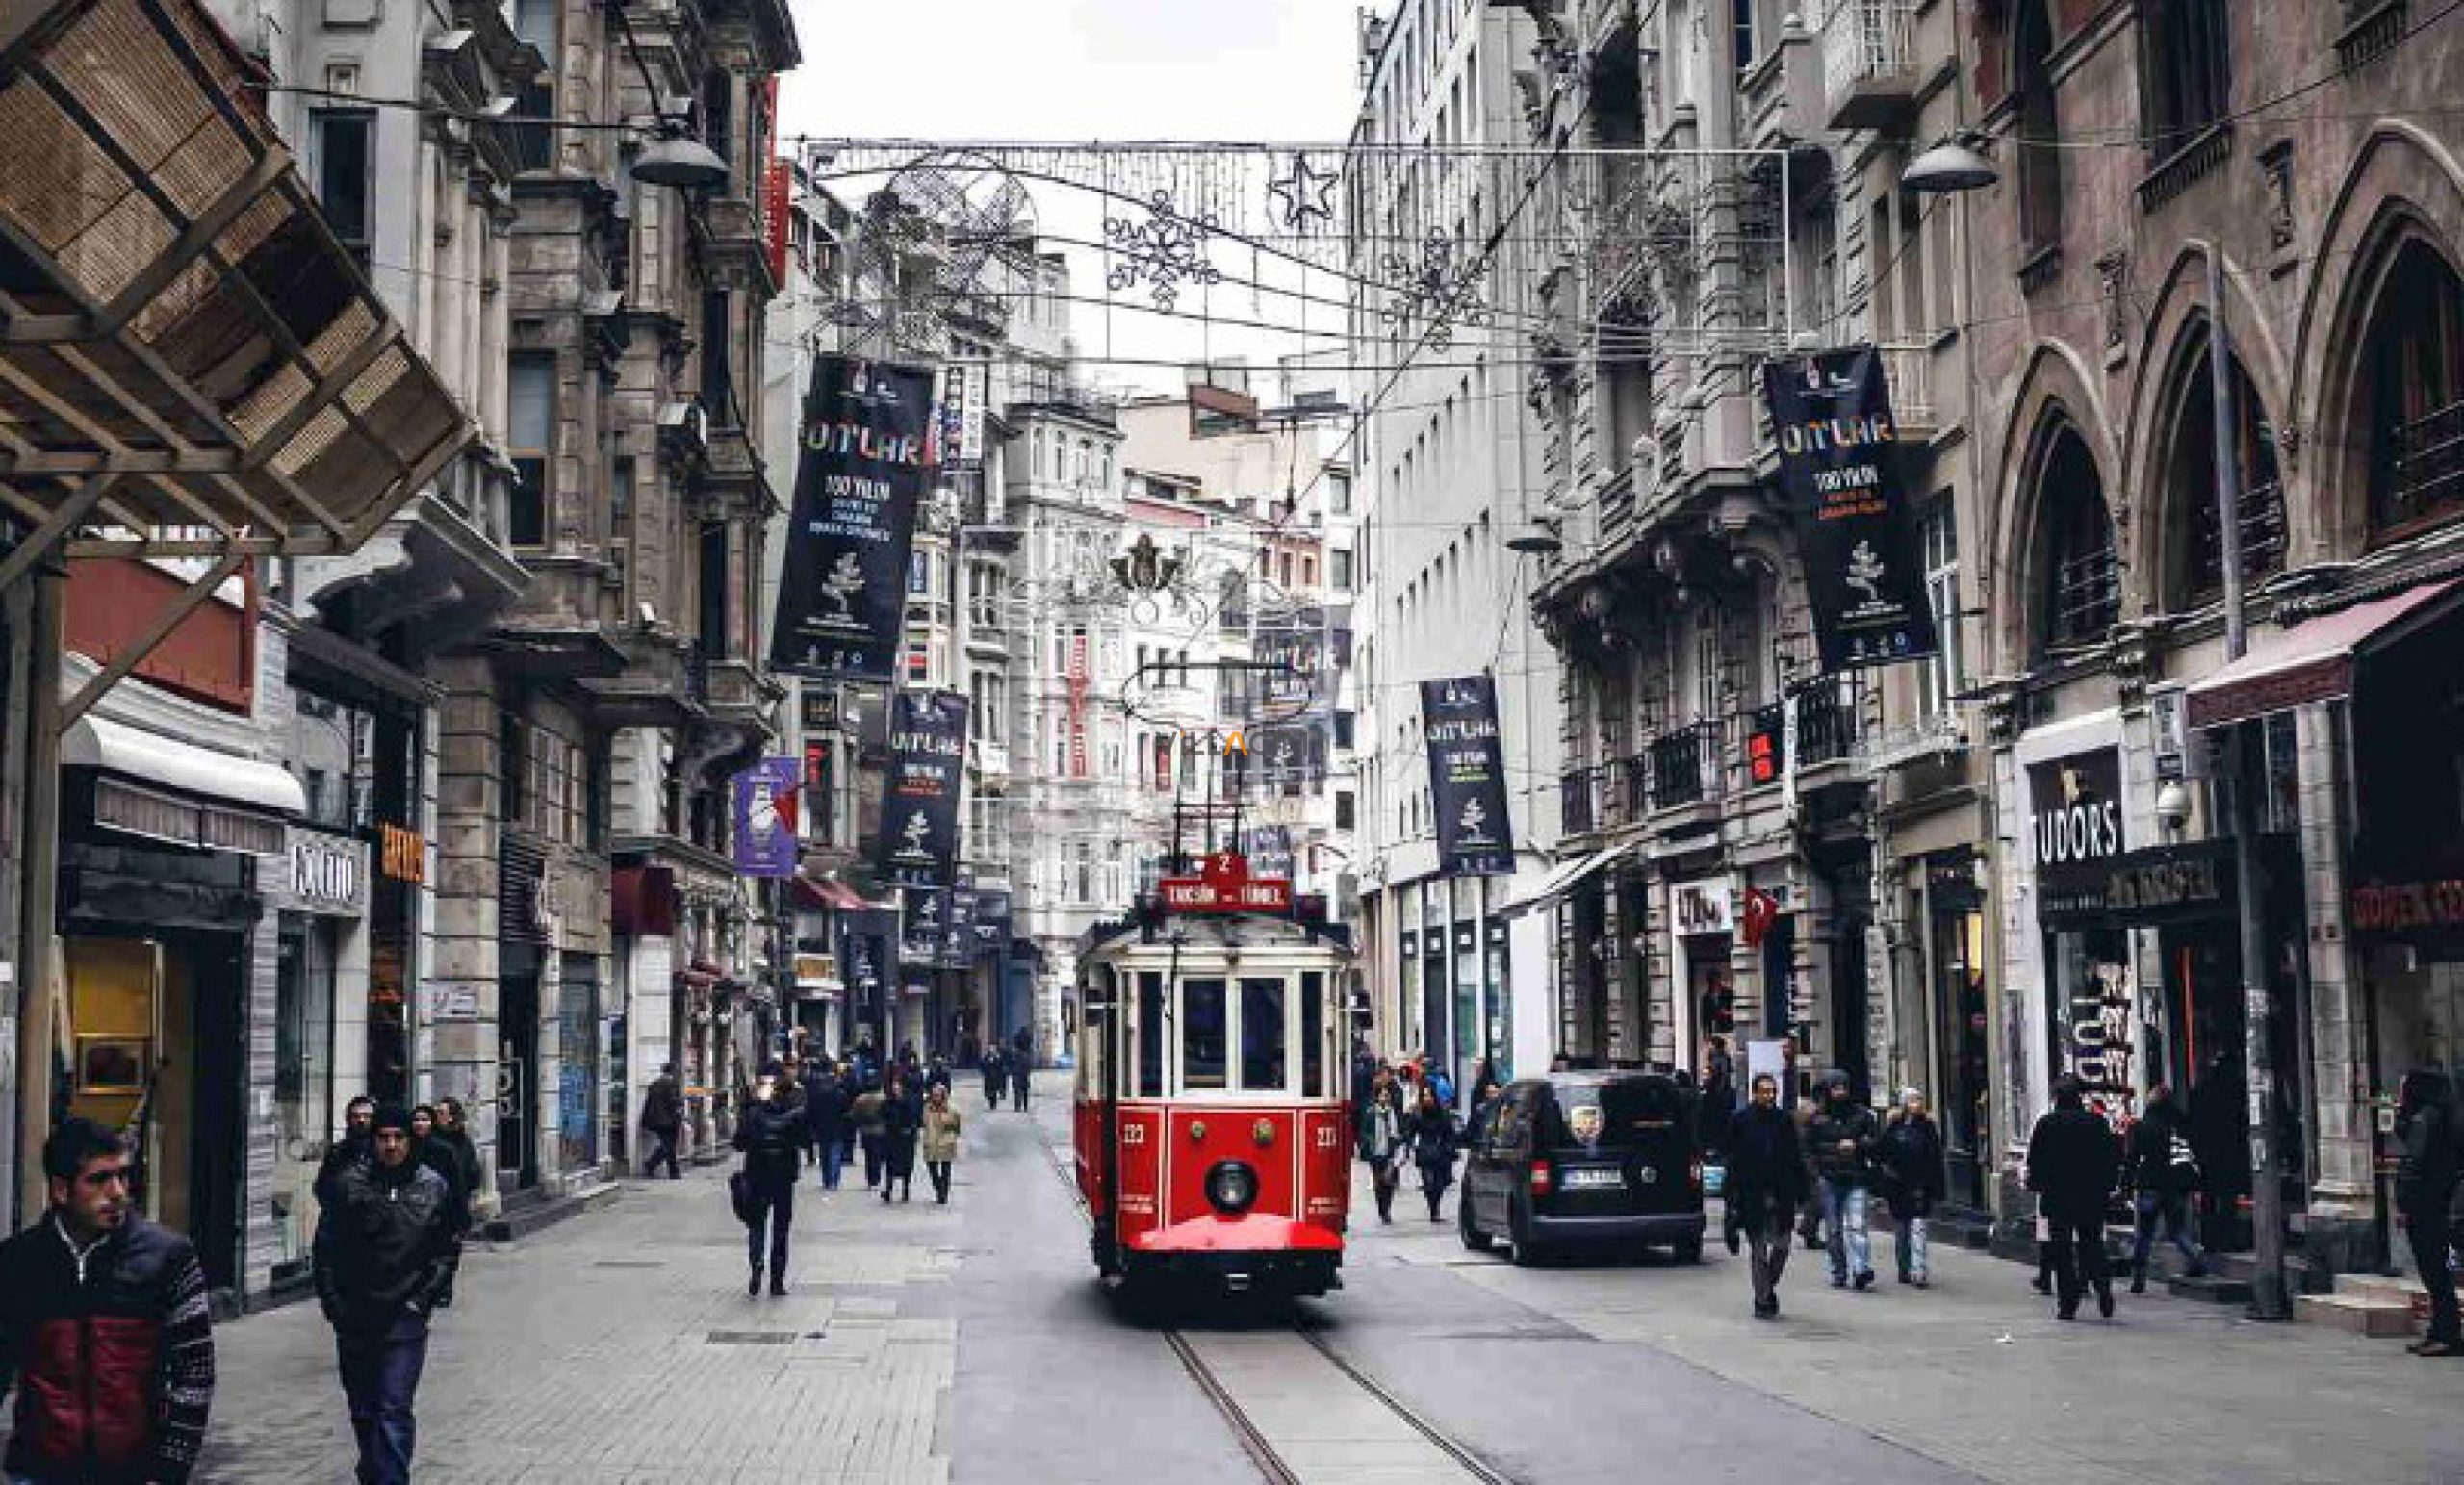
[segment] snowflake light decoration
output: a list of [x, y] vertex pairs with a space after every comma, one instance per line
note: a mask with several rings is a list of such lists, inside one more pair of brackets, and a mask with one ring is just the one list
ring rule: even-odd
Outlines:
[[1183, 284], [1216, 285], [1223, 275], [1206, 257], [1207, 244], [1219, 224], [1212, 214], [1187, 215], [1176, 210], [1168, 192], [1157, 191], [1148, 202], [1149, 218], [1141, 223], [1116, 217], [1105, 219], [1106, 242], [1119, 254], [1107, 275], [1107, 288], [1116, 294], [1145, 282], [1150, 299], [1160, 311], [1172, 312]]
[[1457, 326], [1478, 327], [1489, 322], [1489, 310], [1481, 294], [1487, 271], [1486, 260], [1463, 257], [1457, 241], [1432, 230], [1416, 257], [1393, 252], [1384, 257], [1383, 271], [1390, 290], [1380, 315], [1386, 323], [1405, 331], [1424, 320], [1428, 325], [1423, 338], [1433, 350], [1449, 348]]

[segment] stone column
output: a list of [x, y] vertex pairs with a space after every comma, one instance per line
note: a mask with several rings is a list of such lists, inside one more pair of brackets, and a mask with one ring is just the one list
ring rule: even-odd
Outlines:
[[492, 1171], [498, 1131], [499, 809], [500, 776], [499, 715], [492, 668], [483, 657], [459, 655], [432, 663], [428, 672], [448, 692], [437, 710], [439, 779], [435, 850], [433, 968], [424, 994], [431, 1033], [433, 1085], [438, 1095], [461, 1097], [467, 1107], [484, 1170]]
[[[2378, 1263], [2374, 1116], [2369, 1094], [2374, 1071], [2369, 1061], [2368, 1002], [2351, 949], [2346, 912], [2346, 851], [2351, 826], [2345, 806], [2344, 702], [2305, 704], [2295, 712], [2299, 847], [2303, 914], [2300, 925], [2309, 977], [2309, 1014], [2313, 1063], [2305, 1077], [2313, 1102], [2317, 1168], [2309, 1195], [2309, 1246], [2340, 1269]], [[2286, 1151], [2283, 1158], [2298, 1160], [2303, 1152]]]

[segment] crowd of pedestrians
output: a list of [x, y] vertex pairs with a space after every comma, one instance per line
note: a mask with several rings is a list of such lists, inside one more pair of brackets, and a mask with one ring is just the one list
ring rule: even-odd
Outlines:
[[[806, 1054], [800, 1043], [761, 1068], [735, 1119], [732, 1145], [744, 1161], [730, 1182], [732, 1206], [747, 1229], [748, 1296], [785, 1293], [791, 1250], [795, 1189], [805, 1170], [817, 1166], [821, 1191], [837, 1192], [848, 1170], [860, 1167], [864, 1188], [886, 1203], [911, 1203], [916, 1166], [921, 1163], [936, 1205], [950, 1202], [964, 1121], [954, 1095], [954, 1071], [940, 1056], [923, 1057], [910, 1044], [885, 1059], [866, 1037], [842, 1059]], [[1033, 1061], [1032, 1040], [1022, 1029], [1006, 1047], [989, 1046], [978, 1058], [987, 1110], [1026, 1110]], [[642, 1126], [653, 1135], [652, 1174], [662, 1164], [675, 1172], [675, 1130], [681, 1125], [682, 1101], [670, 1068], [646, 1091]]]
[[[1757, 1072], [1738, 1101], [1734, 1065], [1723, 1037], [1707, 1040], [1701, 1072], [1676, 1075], [1694, 1091], [1699, 1142], [1707, 1161], [1722, 1165], [1724, 1236], [1730, 1251], [1749, 1257], [1753, 1315], [1775, 1319], [1793, 1233], [1827, 1254], [1831, 1286], [1862, 1293], [1876, 1284], [1872, 1221], [1877, 1208], [1888, 1212], [1897, 1282], [1921, 1290], [1932, 1285], [1928, 1226], [1944, 1195], [1945, 1143], [1923, 1092], [1908, 1088], [1878, 1116], [1838, 1071], [1821, 1078], [1815, 1097], [1793, 1111], [1784, 1105], [1781, 1078]], [[2034, 1284], [2067, 1322], [2092, 1299], [2101, 1317], [2116, 1315], [2118, 1276], [2106, 1244], [2109, 1218], [2121, 1210], [2132, 1218], [2127, 1275], [2132, 1294], [2145, 1293], [2155, 1244], [2170, 1245], [2185, 1276], [2205, 1276], [2209, 1258], [2193, 1232], [2197, 1211], [2230, 1210], [2238, 1192], [2229, 1170], [2209, 1178], [2202, 1151], [2229, 1153], [2232, 1140], [2219, 1138], [2215, 1095], [2185, 1106], [2165, 1084], [2150, 1088], [2139, 1116], [2118, 1134], [2077, 1078], [2065, 1075], [2053, 1087], [2053, 1106], [2032, 1129], [2022, 1176], [2035, 1200], [2039, 1266]], [[1354, 1058], [1354, 1151], [1367, 1167], [1378, 1220], [1388, 1224], [1404, 1173], [1416, 1170], [1432, 1222], [1439, 1219], [1457, 1154], [1494, 1114], [1498, 1086], [1484, 1063], [1461, 1123], [1450, 1079], [1415, 1055], [1391, 1063], [1364, 1050]], [[2443, 1070], [2422, 1069], [2404, 1079], [2395, 1116], [2400, 1158], [2394, 1196], [2418, 1275], [2428, 1293], [2429, 1325], [2414, 1355], [2464, 1356], [2464, 1322], [2459, 1322], [2454, 1242], [2464, 1197], [2464, 1097]]]

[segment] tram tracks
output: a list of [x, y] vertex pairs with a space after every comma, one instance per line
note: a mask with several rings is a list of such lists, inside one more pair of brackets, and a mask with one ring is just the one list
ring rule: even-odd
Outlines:
[[[1370, 1452], [1373, 1475], [1444, 1485], [1517, 1485], [1510, 1476], [1491, 1466], [1335, 1349], [1301, 1315], [1283, 1323], [1204, 1330], [1163, 1324], [1156, 1331], [1270, 1485], [1330, 1485], [1359, 1477]], [[1054, 1168], [1083, 1216], [1090, 1216], [1065, 1147], [1051, 1147]]]

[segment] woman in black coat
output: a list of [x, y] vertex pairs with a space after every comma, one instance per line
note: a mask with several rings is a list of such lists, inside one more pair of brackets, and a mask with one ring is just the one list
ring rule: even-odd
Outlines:
[[891, 1200], [890, 1186], [900, 1186], [900, 1201], [911, 1200], [911, 1182], [921, 1123], [920, 1103], [904, 1068], [894, 1068], [884, 1091], [881, 1106], [886, 1173], [881, 1187], [881, 1199], [886, 1203]]
[[1431, 1222], [1439, 1221], [1442, 1196], [1452, 1179], [1454, 1160], [1460, 1142], [1458, 1127], [1452, 1113], [1438, 1098], [1428, 1079], [1419, 1083], [1419, 1101], [1412, 1114], [1411, 1131], [1415, 1161], [1421, 1173], [1423, 1191], [1426, 1198]]
[[1878, 1160], [1886, 1178], [1886, 1191], [1895, 1228], [1895, 1245], [1899, 1282], [1924, 1289], [1929, 1281], [1929, 1252], [1927, 1223], [1933, 1207], [1944, 1193], [1943, 1145], [1938, 1127], [1930, 1116], [1925, 1095], [1912, 1088], [1903, 1092], [1901, 1108], [1894, 1113], [1882, 1138]]

